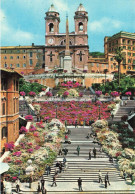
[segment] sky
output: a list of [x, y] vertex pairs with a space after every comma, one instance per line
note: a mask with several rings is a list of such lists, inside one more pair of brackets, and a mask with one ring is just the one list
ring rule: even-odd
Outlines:
[[61, 33], [65, 32], [66, 14], [68, 14], [69, 18], [69, 30], [70, 32], [74, 31], [74, 15], [80, 3], [82, 3], [88, 13], [89, 20], [88, 21], [88, 41], [89, 47], [91, 52], [97, 51], [104, 52], [104, 36], [111, 36], [121, 31], [135, 33], [135, 0], [1, 0], [0, 11], [1, 46], [7, 46], [30, 45], [33, 43], [36, 45], [45, 45], [45, 19], [44, 21], [45, 14], [48, 10], [51, 4], [53, 3], [56, 9], [60, 14], [60, 18], [61, 20], [59, 28], [59, 32]]

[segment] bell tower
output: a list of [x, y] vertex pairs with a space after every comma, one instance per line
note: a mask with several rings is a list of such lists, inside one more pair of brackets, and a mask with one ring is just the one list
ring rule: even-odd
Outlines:
[[88, 14], [82, 4], [80, 4], [79, 7], [78, 7], [76, 12], [75, 13], [74, 19], [75, 23], [75, 34], [87, 34], [87, 28], [88, 18]]
[[46, 17], [45, 18], [46, 22], [45, 27], [46, 25], [46, 36], [45, 34], [46, 38], [45, 36], [46, 41], [46, 45], [50, 45], [54, 44], [55, 41], [53, 36], [59, 34], [59, 27], [60, 19], [59, 14], [56, 10], [53, 4], [52, 4], [49, 9], [46, 13]]

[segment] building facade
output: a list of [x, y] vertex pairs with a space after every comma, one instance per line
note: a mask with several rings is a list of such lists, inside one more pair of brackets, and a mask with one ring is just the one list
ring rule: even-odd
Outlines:
[[44, 46], [36, 46], [33, 44], [30, 46], [16, 46], [2, 47], [1, 50], [1, 67], [9, 69], [9, 68], [14, 69], [19, 73], [26, 74], [28, 74], [32, 72], [36, 69], [44, 68], [45, 66], [45, 50]]
[[0, 118], [0, 137], [1, 143], [0, 152], [2, 152], [3, 147], [4, 149], [4, 144], [10, 142], [15, 142], [19, 135], [19, 79], [21, 76], [21, 75], [14, 71], [10, 69], [0, 69], [1, 73], [1, 88], [0, 93], [1, 99]]
[[120, 32], [116, 34], [111, 37], [105, 37], [104, 42], [104, 46], [105, 58], [107, 59], [110, 66], [114, 71], [118, 71], [118, 64], [115, 59], [114, 54], [115, 56], [115, 50], [119, 47], [120, 47], [124, 50], [122, 50], [124, 58], [124, 59], [121, 63], [121, 73], [130, 74], [135, 72], [135, 33], [131, 33], [120, 31], [122, 32]]
[[[59, 33], [59, 29], [60, 17], [53, 4], [46, 13], [45, 22], [46, 29], [45, 40], [45, 62], [46, 70], [55, 68], [59, 67], [63, 69], [66, 44], [66, 32], [65, 34]], [[69, 43], [70, 55], [72, 58], [72, 64], [73, 68], [78, 68], [82, 70], [86, 68], [87, 68], [88, 58], [89, 52], [88, 39], [87, 28], [88, 18], [88, 14], [82, 4], [80, 4], [76, 12], [75, 13], [74, 19], [75, 25], [75, 31], [71, 33], [69, 33]]]

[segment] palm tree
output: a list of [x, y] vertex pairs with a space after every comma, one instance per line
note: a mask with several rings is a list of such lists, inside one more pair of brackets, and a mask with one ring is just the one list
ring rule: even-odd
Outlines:
[[122, 51], [123, 49], [120, 47], [116, 49], [116, 52], [115, 59], [118, 63], [118, 84], [120, 87], [120, 65], [124, 58]]

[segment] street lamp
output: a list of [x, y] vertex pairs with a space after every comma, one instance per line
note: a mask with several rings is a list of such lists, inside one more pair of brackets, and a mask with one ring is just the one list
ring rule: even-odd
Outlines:
[[105, 79], [105, 93], [106, 91], [106, 75], [108, 71], [108, 69], [104, 69]]
[[99, 107], [99, 121], [101, 119], [100, 114], [100, 104]]

